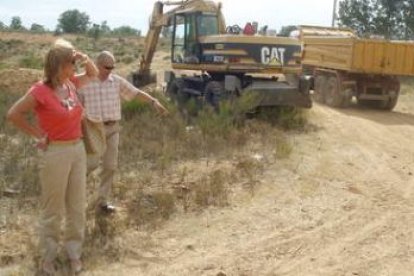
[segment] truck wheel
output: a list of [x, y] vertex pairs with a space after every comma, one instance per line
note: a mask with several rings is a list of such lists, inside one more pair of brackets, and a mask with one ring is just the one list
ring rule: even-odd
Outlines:
[[324, 91], [325, 100], [326, 104], [332, 107], [342, 107], [343, 101], [343, 97], [340, 93], [337, 77], [333, 76], [331, 76], [326, 83]]
[[377, 109], [386, 110], [391, 111], [396, 105], [398, 101], [399, 93], [397, 92], [394, 96], [386, 100], [364, 100], [358, 99], [358, 103], [360, 106]]
[[349, 107], [352, 101], [352, 93], [353, 93], [352, 89], [349, 88], [347, 89], [343, 92], [343, 99], [341, 107], [347, 108], [348, 107]]
[[385, 105], [384, 104], [384, 109], [387, 110], [391, 111], [396, 105], [398, 101], [399, 93], [397, 93], [396, 96], [393, 97], [389, 99]]
[[373, 101], [369, 100], [364, 100], [357, 97], [357, 104], [362, 107], [370, 107], [370, 103]]
[[385, 110], [391, 111], [396, 105], [398, 100], [398, 93], [396, 93], [394, 97], [392, 97], [389, 99], [382, 101], [378, 101], [376, 105], [375, 104], [375, 108]]
[[325, 83], [326, 85], [327, 78], [326, 76], [318, 75], [317, 77], [316, 75], [315, 81], [313, 97], [314, 100], [319, 103], [325, 103], [324, 89]]

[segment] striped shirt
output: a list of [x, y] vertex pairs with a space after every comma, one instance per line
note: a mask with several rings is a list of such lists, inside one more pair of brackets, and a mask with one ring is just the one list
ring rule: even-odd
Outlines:
[[115, 74], [110, 74], [106, 80], [102, 81], [97, 78], [93, 80], [79, 90], [79, 94], [83, 102], [86, 113], [86, 117], [91, 120], [104, 122], [107, 121], [117, 121], [121, 119], [121, 97], [125, 100], [132, 100], [140, 91], [125, 79]]

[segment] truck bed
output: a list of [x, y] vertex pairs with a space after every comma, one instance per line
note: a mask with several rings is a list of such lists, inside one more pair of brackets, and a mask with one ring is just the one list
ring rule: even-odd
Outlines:
[[414, 43], [405, 41], [389, 41], [381, 39], [362, 39], [357, 37], [333, 35], [325, 34], [320, 32], [318, 33], [308, 34], [301, 37], [303, 45], [302, 64], [307, 65], [316, 66], [322, 68], [342, 70], [357, 73], [392, 75], [399, 75], [414, 76]]

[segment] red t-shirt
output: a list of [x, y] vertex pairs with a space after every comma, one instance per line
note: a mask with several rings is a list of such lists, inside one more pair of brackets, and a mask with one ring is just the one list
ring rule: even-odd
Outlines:
[[65, 85], [69, 91], [69, 95], [67, 99], [61, 100], [55, 93], [53, 89], [41, 82], [36, 83], [30, 88], [29, 93], [34, 97], [36, 102], [35, 113], [40, 127], [51, 141], [64, 141], [78, 139], [82, 137], [81, 127], [81, 123], [83, 108], [78, 98], [75, 90], [78, 85], [78, 79], [72, 78], [73, 83], [69, 85], [65, 84]]

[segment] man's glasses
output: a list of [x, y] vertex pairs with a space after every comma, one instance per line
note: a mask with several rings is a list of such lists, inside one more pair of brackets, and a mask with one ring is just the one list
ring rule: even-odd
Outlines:
[[107, 70], [112, 70], [116, 67], [114, 66], [105, 66], [103, 67]]

